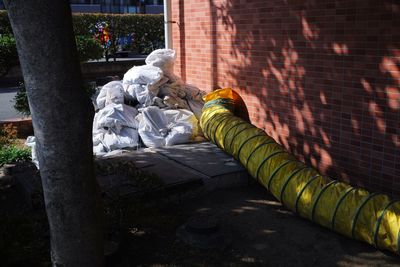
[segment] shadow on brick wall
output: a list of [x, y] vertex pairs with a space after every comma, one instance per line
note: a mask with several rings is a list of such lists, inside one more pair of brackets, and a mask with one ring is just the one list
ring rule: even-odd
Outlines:
[[[289, 0], [269, 1], [241, 1], [237, 0], [217, 1], [210, 0], [211, 32], [212, 55], [213, 85], [235, 85], [247, 101], [253, 123], [264, 129], [288, 150], [296, 155], [299, 159], [316, 167], [323, 173], [375, 191], [382, 191], [400, 197], [400, 191], [400, 90], [400, 5], [393, 1], [358, 0], [324, 1]], [[220, 51], [217, 45], [229, 39], [230, 51]], [[222, 64], [225, 77], [220, 76], [221, 68]], [[225, 37], [223, 41], [217, 32]]]

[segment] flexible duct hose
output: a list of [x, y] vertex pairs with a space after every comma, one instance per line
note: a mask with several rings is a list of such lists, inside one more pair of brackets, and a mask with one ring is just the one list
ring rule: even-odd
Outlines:
[[400, 255], [400, 201], [391, 200], [387, 195], [369, 192], [363, 189], [353, 187], [345, 183], [334, 180], [320, 174], [314, 169], [297, 160], [262, 130], [244, 120], [233, 115], [234, 102], [238, 95], [230, 89], [219, 89], [204, 97], [206, 102], [200, 122], [203, 131], [206, 138], [213, 142], [240, 162], [257, 181], [261, 184], [286, 207], [301, 216], [349, 237], [367, 242], [378, 248], [388, 250]]

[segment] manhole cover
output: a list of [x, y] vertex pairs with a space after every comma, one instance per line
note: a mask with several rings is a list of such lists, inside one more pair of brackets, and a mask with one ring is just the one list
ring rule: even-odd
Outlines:
[[216, 217], [211, 215], [199, 215], [190, 218], [185, 224], [178, 228], [177, 232], [177, 236], [180, 240], [189, 245], [197, 248], [206, 249], [219, 247], [223, 247], [225, 243], [222, 233], [221, 233], [218, 221]]

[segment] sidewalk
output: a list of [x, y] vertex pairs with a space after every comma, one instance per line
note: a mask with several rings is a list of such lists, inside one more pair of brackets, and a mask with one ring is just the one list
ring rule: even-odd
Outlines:
[[0, 121], [12, 119], [19, 119], [24, 117], [24, 116], [20, 114], [14, 109], [13, 105], [14, 105], [13, 101], [12, 101], [15, 95], [16, 95], [17, 89], [16, 87], [3, 87], [5, 88], [0, 88]]

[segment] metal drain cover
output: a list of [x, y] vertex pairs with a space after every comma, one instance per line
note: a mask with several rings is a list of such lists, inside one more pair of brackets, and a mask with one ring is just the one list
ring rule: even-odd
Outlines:
[[177, 233], [178, 239], [191, 246], [203, 249], [207, 249], [211, 248], [220, 247], [224, 244], [224, 239], [219, 226], [218, 221], [216, 217], [211, 215], [198, 215], [190, 218], [185, 224], [178, 228]]

